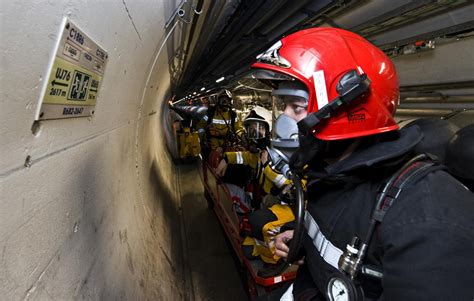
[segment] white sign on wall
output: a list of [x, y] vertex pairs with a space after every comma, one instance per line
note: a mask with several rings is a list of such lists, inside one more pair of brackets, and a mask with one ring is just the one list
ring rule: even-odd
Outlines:
[[39, 109], [37, 113], [36, 120], [56, 119], [78, 117], [85, 117], [93, 115], [99, 91], [102, 81], [108, 57], [107, 52], [96, 43], [81, 30], [68, 18], [64, 18], [61, 27], [60, 38], [55, 49], [55, 54], [48, 70], [47, 76], [47, 80], [44, 84], [41, 96]]

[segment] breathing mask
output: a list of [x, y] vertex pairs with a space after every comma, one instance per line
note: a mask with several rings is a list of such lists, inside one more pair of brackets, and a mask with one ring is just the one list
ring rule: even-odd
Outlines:
[[269, 128], [270, 128], [269, 124], [265, 119], [265, 118], [256, 113], [253, 109], [249, 114], [244, 121], [244, 126], [246, 130], [246, 138], [250, 143], [249, 147], [251, 151], [256, 152], [260, 149], [261, 150], [266, 148], [269, 144], [269, 135], [270, 137]]
[[284, 174], [288, 177], [289, 168], [288, 164], [291, 156], [299, 148], [298, 128], [296, 120], [285, 114], [280, 114], [274, 123], [273, 132], [273, 136], [271, 140], [271, 146], [268, 150], [272, 163], [273, 167]]
[[217, 106], [221, 109], [225, 111], [231, 109], [232, 105], [232, 99], [226, 94], [221, 94], [223, 95], [219, 95], [217, 101]]

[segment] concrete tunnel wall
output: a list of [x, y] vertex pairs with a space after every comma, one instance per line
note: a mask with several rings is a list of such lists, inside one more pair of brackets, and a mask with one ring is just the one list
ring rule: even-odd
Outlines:
[[[166, 151], [160, 122], [163, 104], [169, 96], [170, 83], [164, 25], [176, 7], [178, 1], [26, 1], [0, 0], [1, 30], [1, 95], [0, 236], [0, 295], [3, 300], [35, 299], [40, 300], [90, 299], [95, 300], [176, 300], [185, 298], [186, 290], [176, 175], [170, 158]], [[108, 52], [109, 58], [93, 117], [41, 121], [38, 129], [31, 131], [43, 83], [47, 78], [47, 69], [64, 15], [68, 17]]]

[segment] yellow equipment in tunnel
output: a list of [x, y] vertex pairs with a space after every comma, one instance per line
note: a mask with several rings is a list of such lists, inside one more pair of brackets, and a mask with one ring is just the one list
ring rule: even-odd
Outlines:
[[179, 155], [181, 159], [193, 157], [197, 157], [200, 153], [200, 147], [199, 136], [197, 131], [193, 131], [190, 127], [183, 127], [177, 134], [178, 139], [177, 139]]

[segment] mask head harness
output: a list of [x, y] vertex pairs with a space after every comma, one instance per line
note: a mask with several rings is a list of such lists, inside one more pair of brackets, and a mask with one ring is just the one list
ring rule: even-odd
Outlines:
[[288, 96], [292, 97], [296, 100], [303, 100], [307, 106], [307, 103], [309, 98], [309, 94], [307, 91], [306, 87], [301, 83], [297, 81], [284, 81], [279, 84], [277, 89], [273, 89], [271, 95], [274, 96], [278, 96], [283, 97]]

